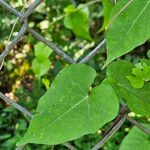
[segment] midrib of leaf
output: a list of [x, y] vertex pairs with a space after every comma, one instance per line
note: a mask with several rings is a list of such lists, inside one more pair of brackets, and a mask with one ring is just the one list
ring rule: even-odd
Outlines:
[[129, 88], [119, 83], [117, 84], [122, 87], [131, 92], [138, 97], [141, 97], [139, 98], [144, 99], [140, 96], [142, 95], [136, 94], [139, 92], [135, 92]]
[[100, 106], [102, 105], [100, 105], [95, 101], [91, 98], [90, 97], [88, 98], [92, 100], [92, 102], [93, 102], [102, 110], [106, 112], [108, 114], [109, 114], [108, 111], [107, 111], [102, 107]]
[[78, 86], [78, 87], [81, 91], [84, 96], [88, 95], [87, 94], [87, 92], [82, 89], [79, 84], [77, 84], [74, 80], [70, 80], [77, 86]]
[[[83, 95], [81, 96], [85, 96], [82, 100], [77, 103], [67, 111], [64, 113], [62, 115], [52, 122], [47, 126], [46, 126], [40, 130], [39, 130], [35, 133], [38, 133], [44, 130], [49, 127], [53, 124], [59, 120], [64, 116], [74, 109], [76, 107], [87, 99], [89, 98], [89, 97], [86, 91], [85, 91], [81, 88], [79, 84], [77, 84], [74, 80], [70, 79], [68, 80], [72, 80], [69, 82], [73, 82], [80, 90]], [[37, 134], [35, 134], [31, 137], [33, 137]], [[62, 82], [61, 78], [60, 81], [61, 82]], [[88, 101], [87, 102], [88, 104]]]
[[122, 10], [121, 8], [118, 13], [112, 18], [113, 19], [109, 21], [111, 22], [107, 25], [106, 29], [106, 31], [109, 27], [120, 14], [121, 13], [126, 9], [124, 8], [126, 8], [135, 0], [133, 0], [129, 1], [123, 8], [122, 6]]
[[33, 135], [32, 134], [32, 138], [38, 134], [40, 132], [51, 126], [51, 125], [55, 123], [67, 114], [71, 111], [76, 107], [86, 100], [87, 99], [89, 98], [88, 94], [87, 96], [82, 99], [82, 100], [77, 103], [67, 111], [64, 113], [59, 117], [48, 125], [43, 128], [39, 130]]
[[134, 26], [136, 22], [142, 14], [147, 7], [150, 3], [150, 0], [149, 0], [139, 14], [135, 19], [133, 23], [124, 37], [121, 43], [123, 43], [126, 38], [131, 30]]

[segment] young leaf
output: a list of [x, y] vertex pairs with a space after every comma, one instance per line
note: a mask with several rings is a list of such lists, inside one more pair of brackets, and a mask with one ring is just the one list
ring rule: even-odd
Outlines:
[[134, 112], [138, 114], [145, 115], [150, 115], [150, 83], [148, 82], [146, 82], [142, 88], [138, 89], [134, 88], [130, 83], [127, 77], [133, 75], [132, 73], [132, 69], [136, 67], [131, 63], [126, 61], [118, 61], [113, 63], [108, 67], [107, 72], [107, 76], [110, 77], [114, 78], [116, 81], [115, 88], [120, 91], [118, 93], [121, 95], [122, 99], [126, 100], [130, 109]]
[[128, 78], [130, 82], [133, 87], [139, 89], [143, 87], [144, 85], [144, 80], [141, 78], [137, 76], [128, 75], [130, 76], [127, 76], [127, 78]]
[[47, 46], [41, 42], [39, 42], [34, 46], [35, 52], [35, 56], [38, 57], [38, 58], [43, 60], [44, 59], [49, 57], [52, 52], [52, 50]]
[[112, 9], [114, 5], [113, 6], [112, 2], [109, 1], [111, 0], [104, 0], [102, 1], [103, 7], [102, 13], [103, 15], [104, 21], [102, 26], [99, 30], [99, 32], [103, 31], [109, 22], [109, 16]]
[[42, 78], [42, 82], [44, 85], [47, 91], [49, 88], [50, 84], [50, 80], [49, 80], [46, 78]]
[[142, 67], [140, 68], [133, 68], [132, 70], [132, 74], [134, 74], [126, 77], [129, 79], [129, 80], [132, 86], [139, 89], [140, 87], [141, 89], [144, 85], [144, 82], [146, 82], [150, 80], [150, 66], [148, 66], [145, 64], [144, 64], [140, 66]]
[[36, 57], [32, 62], [32, 66], [33, 72], [39, 76], [40, 77], [43, 75], [49, 70], [51, 62], [50, 62], [48, 58], [52, 52], [52, 50], [47, 46], [41, 42], [38, 42], [34, 47], [35, 51], [35, 55]]
[[82, 64], [73, 64], [68, 67], [64, 68], [57, 76], [49, 89], [43, 96], [40, 100], [37, 108], [37, 112], [34, 116], [26, 133], [22, 139], [16, 145], [20, 145], [28, 143], [47, 144], [52, 145], [79, 138], [83, 135], [96, 132], [100, 128], [105, 124], [114, 118], [117, 114], [119, 105], [117, 97], [112, 87], [108, 83], [104, 81], [98, 86], [92, 89], [91, 90], [91, 86], [96, 76], [96, 72], [92, 67]]
[[120, 0], [114, 7], [112, 10], [110, 20], [107, 31], [106, 36], [107, 50], [108, 48], [107, 55], [107, 60], [104, 66], [108, 65], [110, 62], [119, 57], [129, 52], [135, 48], [136, 47], [142, 44], [147, 40], [150, 38], [150, 1], [148, 0], [141, 0], [143, 1], [137, 0]]
[[47, 59], [41, 59], [35, 58], [32, 63], [32, 68], [34, 73], [38, 75], [40, 77], [46, 73], [50, 68], [51, 63], [50, 63], [49, 59], [45, 58]]
[[[138, 128], [137, 127], [133, 127], [126, 137], [122, 140], [124, 141], [122, 142], [120, 147], [119, 150], [135, 150], [133, 149], [140, 150], [149, 150], [150, 148], [150, 136], [148, 135]], [[146, 128], [150, 129], [150, 124], [143, 124]]]
[[[64, 19], [64, 23], [65, 27], [72, 30], [76, 35], [89, 40], [93, 40], [92, 39], [89, 32], [89, 11], [87, 7], [83, 9], [81, 9], [80, 8], [84, 6], [82, 5], [81, 5], [77, 8], [76, 8], [72, 5], [67, 6], [64, 11], [68, 14]], [[79, 9], [81, 10], [75, 10], [78, 9]]]

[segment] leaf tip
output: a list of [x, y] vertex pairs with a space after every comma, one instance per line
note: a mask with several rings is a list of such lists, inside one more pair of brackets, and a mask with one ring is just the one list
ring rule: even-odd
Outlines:
[[22, 142], [22, 140], [19, 140], [16, 144], [16, 146], [20, 146], [24, 145]]
[[29, 142], [25, 135], [18, 141], [17, 140], [16, 146], [21, 146], [27, 144]]
[[102, 66], [101, 70], [105, 69], [109, 64], [111, 62], [106, 60], [105, 64]]

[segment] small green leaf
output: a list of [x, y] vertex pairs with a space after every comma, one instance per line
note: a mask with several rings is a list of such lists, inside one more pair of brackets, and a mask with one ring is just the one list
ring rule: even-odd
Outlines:
[[142, 78], [146, 81], [150, 81], [150, 66], [145, 65], [144, 67], [143, 65], [142, 74]]
[[103, 8], [102, 12], [104, 20], [103, 23], [102, 27], [99, 29], [99, 32], [103, 31], [108, 24], [109, 22], [109, 16], [111, 11], [113, 7], [114, 6], [110, 0], [104, 0], [102, 1], [103, 7]]
[[35, 52], [35, 56], [38, 57], [38, 58], [43, 60], [44, 59], [49, 57], [52, 52], [52, 50], [47, 46], [41, 42], [39, 42], [34, 46]]
[[68, 14], [69, 14], [76, 11], [76, 7], [75, 9], [74, 5], [68, 5], [65, 9], [64, 7], [64, 12]]
[[49, 70], [51, 62], [50, 62], [48, 58], [52, 52], [52, 50], [47, 46], [41, 42], [38, 42], [34, 47], [35, 51], [35, 55], [36, 57], [32, 62], [32, 66], [33, 72], [39, 76], [40, 77], [46, 73], [47, 73], [48, 69]]
[[[64, 11], [68, 14], [67, 15], [64, 19], [64, 23], [65, 27], [72, 30], [76, 35], [89, 40], [93, 40], [92, 39], [89, 32], [89, 11], [87, 7], [83, 8], [85, 9], [79, 9], [84, 6], [83, 5], [79, 5], [79, 7], [75, 9], [76, 8], [72, 5], [67, 6]], [[75, 10], [78, 9], [80, 10]]]
[[[139, 150], [149, 150], [150, 148], [150, 136], [143, 132], [143, 131], [136, 127], [133, 127], [126, 137], [123, 140], [119, 149], [120, 150], [136, 150], [134, 149]], [[143, 126], [144, 126], [148, 129], [150, 129], [150, 124], [143, 124]]]
[[61, 70], [48, 90], [42, 97], [39, 102], [37, 108], [37, 113], [35, 114], [25, 135], [17, 144], [18, 145], [29, 143], [45, 144], [52, 145], [62, 143], [66, 141], [73, 140], [78, 138], [86, 134], [94, 133], [95, 132], [104, 125], [111, 120], [117, 115], [119, 106], [118, 99], [113, 89], [107, 81], [105, 80], [98, 86], [94, 88], [91, 88], [91, 84], [92, 84], [96, 76], [96, 72], [92, 67], [82, 64], [73, 64]]
[[148, 82], [146, 82], [142, 88], [138, 89], [133, 87], [127, 77], [132, 76], [133, 76], [132, 71], [133, 67], [134, 69], [135, 67], [132, 63], [125, 61], [118, 61], [113, 63], [108, 67], [107, 72], [107, 76], [113, 78], [116, 82], [115, 86], [113, 87], [119, 92], [116, 92], [117, 94], [119, 93], [119, 97], [121, 97], [121, 99], [126, 100], [130, 109], [134, 112], [138, 114], [145, 115], [150, 115], [150, 83]]
[[47, 73], [47, 72], [50, 68], [51, 63], [50, 62], [48, 59], [41, 59], [43, 60], [36, 58], [35, 58], [32, 63], [32, 68], [34, 73], [36, 74], [40, 77], [46, 73]]
[[49, 89], [50, 84], [50, 80], [46, 79], [47, 78], [42, 78], [42, 82], [47, 90]]
[[141, 78], [137, 76], [133, 76], [131, 75], [126, 77], [128, 78], [130, 82], [133, 87], [139, 89], [143, 87], [144, 85], [144, 80]]
[[147, 64], [142, 64], [140, 65], [141, 67], [140, 68], [136, 67], [138, 68], [133, 68], [132, 70], [132, 74], [134, 74], [126, 77], [129, 79], [129, 80], [132, 86], [139, 89], [140, 87], [141, 89], [144, 85], [144, 82], [146, 82], [150, 80], [150, 66], [145, 65]]
[[106, 42], [108, 51], [107, 52], [107, 60], [104, 66], [108, 65], [111, 62], [115, 59], [131, 51], [136, 47], [142, 44], [150, 38], [150, 1], [148, 0], [142, 0], [142, 2], [139, 0], [120, 0], [113, 8], [111, 13], [110, 22], [108, 26], [107, 32], [106, 35]]
[[143, 75], [142, 70], [139, 68], [134, 68], [133, 67], [132, 72], [135, 76], [142, 77]]

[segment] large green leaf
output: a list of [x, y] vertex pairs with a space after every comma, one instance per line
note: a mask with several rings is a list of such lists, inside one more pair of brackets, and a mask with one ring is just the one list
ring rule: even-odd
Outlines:
[[[136, 127], [133, 127], [126, 137], [122, 140], [124, 141], [122, 142], [119, 150], [150, 150], [150, 136], [143, 132], [143, 131]], [[150, 129], [150, 124], [143, 124], [146, 128]]]
[[81, 5], [77, 8], [76, 8], [72, 5], [67, 6], [64, 11], [65, 11], [67, 15], [64, 19], [64, 23], [65, 27], [72, 30], [76, 35], [89, 40], [93, 40], [92, 39], [89, 32], [89, 12], [87, 7], [86, 6], [83, 10], [84, 5]]
[[103, 31], [109, 22], [109, 18], [111, 18], [109, 16], [112, 9], [114, 5], [113, 4], [110, 0], [104, 0], [102, 1], [103, 7], [103, 8], [102, 12], [104, 21], [103, 22], [102, 26], [99, 30], [99, 32]]
[[150, 38], [150, 0], [141, 0], [143, 1], [137, 0], [120, 0], [115, 6], [112, 10], [111, 14], [110, 23], [109, 23], [106, 35], [107, 50], [108, 48], [107, 55], [107, 60], [105, 64], [105, 66], [115, 59], [129, 52], [135, 48], [136, 47], [140, 45]]
[[37, 109], [37, 113], [35, 114], [25, 135], [17, 145], [21, 145], [27, 143], [50, 144], [56, 144], [75, 139], [80, 137], [83, 135], [96, 132], [100, 128], [105, 124], [114, 118], [117, 114], [119, 105], [117, 97], [112, 87], [108, 83], [104, 81], [98, 86], [92, 89], [91, 90], [91, 85], [96, 77], [96, 73], [94, 69], [89, 66], [82, 64], [78, 65], [73, 64], [68, 67], [64, 68], [57, 76], [53, 82], [51, 86], [44, 96], [40, 100]]
[[142, 115], [150, 115], [150, 83], [145, 83], [143, 87], [139, 89], [133, 87], [130, 83], [130, 82], [127, 77], [128, 76], [132, 75], [132, 69], [136, 67], [135, 66], [129, 62], [125, 61], [118, 61], [113, 63], [108, 67], [107, 72], [107, 76], [110, 77], [114, 78], [116, 81], [115, 87], [118, 91], [119, 89], [119, 96], [126, 100], [129, 106], [129, 107], [132, 111]]

